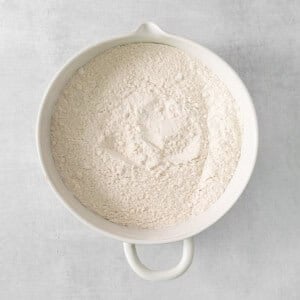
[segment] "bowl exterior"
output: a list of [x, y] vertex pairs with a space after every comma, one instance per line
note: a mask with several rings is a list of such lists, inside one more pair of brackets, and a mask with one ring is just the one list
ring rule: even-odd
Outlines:
[[[147, 244], [165, 243], [177, 241], [190, 237], [202, 231], [210, 226], [223, 216], [232, 206], [236, 202], [248, 183], [254, 168], [257, 154], [258, 142], [258, 130], [256, 114], [251, 98], [244, 84], [230, 66], [214, 53], [200, 45], [186, 39], [165, 33], [153, 23], [145, 23], [137, 31], [130, 35], [103, 42], [86, 49], [75, 56], [64, 65], [51, 82], [46, 91], [39, 111], [36, 136], [38, 151], [41, 163], [46, 179], [67, 208], [78, 218], [83, 222], [91, 226], [106, 235], [113, 238], [130, 243]], [[223, 195], [209, 209], [199, 216], [191, 218], [184, 223], [168, 228], [157, 230], [145, 230], [121, 226], [108, 221], [84, 207], [67, 189], [64, 185], [54, 165], [50, 145], [50, 126], [52, 110], [54, 105], [61, 90], [75, 71], [95, 56], [108, 49], [116, 46], [135, 42], [148, 42], [165, 44], [179, 48], [198, 58], [218, 75], [227, 86], [240, 107], [243, 121], [243, 142], [240, 161], [232, 179]]]

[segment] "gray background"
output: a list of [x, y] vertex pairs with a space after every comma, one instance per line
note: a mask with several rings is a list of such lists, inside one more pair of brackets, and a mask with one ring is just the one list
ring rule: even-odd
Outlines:
[[[0, 299], [231, 299], [300, 299], [300, 181], [300, 138], [299, 134], [300, 104], [299, 59], [300, 1], [116, 1], [11, 1], [0, 0], [0, 163]], [[254, 100], [258, 115], [260, 130], [260, 146], [257, 165], [252, 179], [240, 200], [227, 215], [215, 225], [195, 238], [196, 250], [194, 261], [188, 272], [180, 278], [169, 282], [147, 282], [140, 279], [131, 271], [125, 260], [120, 242], [106, 238], [77, 221], [61, 204], [43, 178], [35, 147], [35, 127], [38, 110], [44, 90], [54, 74], [68, 58], [86, 46], [136, 29], [139, 24], [148, 20], [157, 22], [164, 30], [193, 39], [213, 50], [233, 66], [249, 88]], [[176, 263], [181, 254], [181, 243], [160, 246], [140, 246], [139, 251], [145, 263], [152, 267], [168, 267]]]

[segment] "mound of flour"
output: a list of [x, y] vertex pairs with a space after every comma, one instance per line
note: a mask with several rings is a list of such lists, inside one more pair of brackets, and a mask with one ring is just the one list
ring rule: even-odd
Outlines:
[[239, 159], [241, 146], [241, 129], [238, 110], [234, 100], [224, 84], [201, 63], [178, 49], [165, 45], [146, 43], [138, 43], [113, 48], [96, 57], [77, 71], [62, 91], [54, 109], [51, 124], [51, 141], [53, 158], [57, 169], [67, 187], [83, 205], [114, 223], [142, 228], [160, 228], [178, 223], [205, 210], [221, 196], [233, 175]]

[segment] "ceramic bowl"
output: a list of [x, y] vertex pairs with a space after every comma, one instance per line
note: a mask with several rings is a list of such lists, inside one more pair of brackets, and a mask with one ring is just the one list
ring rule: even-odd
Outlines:
[[[192, 237], [212, 225], [226, 213], [238, 199], [245, 188], [253, 171], [256, 159], [258, 144], [258, 130], [255, 110], [250, 96], [244, 84], [231, 67], [218, 56], [206, 48], [187, 39], [166, 33], [153, 23], [145, 23], [140, 26], [137, 31], [128, 35], [102, 42], [86, 49], [75, 56], [64, 65], [51, 82], [44, 96], [38, 117], [37, 132], [37, 141], [38, 151], [43, 169], [48, 182], [67, 208], [82, 221], [109, 237], [114, 238], [124, 243], [125, 255], [130, 265], [137, 274], [148, 280], [159, 280], [175, 278], [183, 273], [191, 264], [193, 256], [193, 242]], [[148, 42], [165, 44], [176, 47], [185, 51], [190, 55], [198, 58], [217, 75], [227, 86], [232, 95], [236, 100], [240, 108], [243, 125], [241, 156], [235, 173], [224, 193], [209, 209], [196, 217], [192, 217], [185, 222], [165, 229], [157, 230], [136, 229], [115, 224], [94, 213], [82, 205], [64, 185], [55, 167], [51, 153], [50, 140], [50, 124], [53, 107], [62, 89], [75, 71], [103, 51], [116, 46], [136, 42]], [[141, 263], [136, 252], [135, 244], [147, 244], [168, 243], [183, 240], [183, 252], [181, 260], [173, 269], [157, 271], [150, 270]]]

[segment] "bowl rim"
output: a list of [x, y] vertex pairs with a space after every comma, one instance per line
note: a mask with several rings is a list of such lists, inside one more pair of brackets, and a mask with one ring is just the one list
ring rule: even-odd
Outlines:
[[[259, 134], [258, 129], [257, 117], [252, 99], [245, 85], [238, 75], [229, 64], [216, 54], [207, 48], [188, 39], [178, 36], [169, 34], [163, 31], [154, 23], [148, 22], [140, 26], [138, 30], [130, 34], [117, 37], [93, 44], [76, 53], [62, 65], [52, 78], [43, 95], [38, 114], [36, 130], [36, 141], [38, 156], [41, 163], [42, 169], [47, 181], [57, 196], [64, 205], [77, 219], [100, 232], [105, 236], [129, 243], [150, 244], [159, 244], [179, 241], [193, 236], [203, 231], [214, 224], [226, 214], [237, 201], [247, 186], [253, 173], [257, 158]], [[123, 236], [99, 227], [76, 211], [64, 198], [61, 192], [53, 182], [45, 160], [41, 142], [43, 115], [48, 96], [54, 84], [65, 69], [76, 61], [79, 57], [92, 50], [100, 47], [106, 44], [117, 44], [121, 45], [127, 43], [118, 43], [119, 41], [141, 36], [148, 36], [150, 39], [148, 42], [157, 43], [151, 40], [151, 36], [159, 34], [163, 37], [175, 40], [185, 44], [188, 44], [200, 47], [204, 50], [211, 56], [222, 62], [225, 67], [235, 76], [238, 81], [240, 89], [243, 89], [244, 94], [247, 96], [248, 104], [253, 121], [253, 137], [252, 150], [253, 152], [252, 159], [249, 163], [248, 174], [244, 175], [243, 187], [236, 193], [235, 199], [230, 202], [222, 212], [219, 212], [217, 216], [210, 222], [198, 229], [190, 230], [190, 232], [181, 235], [166, 239], [156, 239], [146, 240]], [[116, 47], [114, 45], [108, 48]], [[134, 42], [130, 41], [126, 44]]]

